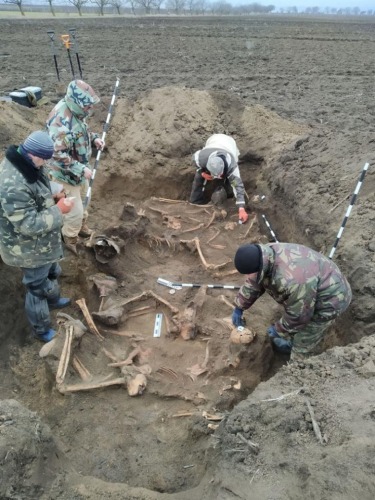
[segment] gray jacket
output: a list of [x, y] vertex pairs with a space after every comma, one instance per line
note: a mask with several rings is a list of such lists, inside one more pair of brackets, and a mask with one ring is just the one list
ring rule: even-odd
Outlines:
[[10, 146], [7, 151], [5, 159], [0, 163], [0, 254], [5, 264], [16, 267], [35, 268], [60, 260], [63, 256], [61, 237], [62, 215], [52, 197], [50, 184], [43, 168], [37, 169], [18, 152], [16, 146]]
[[224, 171], [224, 178], [227, 178], [233, 189], [234, 194], [236, 198], [236, 205], [244, 207], [245, 205], [245, 190], [243, 182], [241, 178], [239, 168], [234, 156], [227, 151], [219, 148], [205, 148], [198, 151], [193, 155], [193, 161], [197, 169], [197, 172], [204, 172], [210, 174], [209, 170], [207, 168], [207, 162], [211, 154], [216, 152], [223, 158], [225, 166]]

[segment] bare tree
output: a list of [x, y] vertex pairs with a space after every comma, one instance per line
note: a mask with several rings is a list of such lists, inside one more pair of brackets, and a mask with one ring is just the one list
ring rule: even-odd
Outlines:
[[115, 10], [116, 8], [116, 11], [120, 16], [121, 12], [120, 10], [123, 4], [122, 0], [110, 0], [110, 3]]
[[83, 6], [89, 2], [89, 0], [68, 0], [68, 2], [72, 4], [78, 10], [79, 16], [82, 16], [82, 10]]
[[153, 3], [155, 8], [158, 14], [159, 12], [160, 14], [162, 3], [163, 5], [164, 0], [154, 0]]
[[144, 9], [144, 10], [146, 14], [150, 14], [151, 12], [152, 7], [154, 6], [154, 1], [152, 0], [135, 0], [135, 2], [140, 8]]
[[167, 0], [166, 4], [167, 8], [168, 8], [174, 11], [175, 14], [181, 14], [181, 11], [182, 13], [184, 9], [186, 4], [186, 0]]
[[47, 0], [47, 2], [48, 2], [51, 13], [54, 17], [56, 16], [54, 8], [53, 3], [54, 0]]
[[126, 5], [130, 5], [132, 14], [135, 15], [136, 13], [135, 9], [137, 4], [137, 1], [135, 0], [124, 0], [124, 2]]
[[110, 0], [90, 0], [92, 4], [97, 5], [97, 6], [99, 10], [99, 15], [104, 16], [104, 8], [108, 5], [110, 4]]
[[10, 4], [17, 5], [19, 9], [22, 16], [26, 16], [25, 15], [23, 8], [23, 0], [5, 0], [5, 3]]

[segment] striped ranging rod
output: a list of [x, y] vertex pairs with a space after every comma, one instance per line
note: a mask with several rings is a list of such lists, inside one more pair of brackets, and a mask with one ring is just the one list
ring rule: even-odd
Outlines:
[[183, 287], [198, 288], [203, 286], [207, 286], [208, 288], [219, 289], [232, 289], [232, 290], [241, 288], [240, 286], [232, 285], [212, 284], [206, 285], [190, 283], [180, 283], [169, 281], [159, 277], [157, 280], [157, 283], [177, 290], [181, 290]]
[[[108, 112], [107, 116], [106, 121], [103, 127], [103, 131], [101, 139], [104, 143], [109, 126], [118, 89], [121, 80], [117, 77], [114, 90]], [[84, 203], [84, 209], [88, 206], [91, 196], [92, 186], [94, 181], [100, 158], [102, 151], [98, 150], [91, 177], [89, 183], [89, 185]]]
[[265, 215], [263, 214], [262, 213], [262, 217], [273, 238], [276, 243], [278, 243], [279, 242], [277, 238], [268, 221]]
[[366, 163], [363, 168], [359, 179], [354, 192], [350, 201], [349, 207], [346, 212], [342, 223], [337, 235], [336, 240], [334, 244], [328, 257], [330, 259], [332, 259], [344, 230], [347, 221], [349, 217], [363, 182], [370, 163]]

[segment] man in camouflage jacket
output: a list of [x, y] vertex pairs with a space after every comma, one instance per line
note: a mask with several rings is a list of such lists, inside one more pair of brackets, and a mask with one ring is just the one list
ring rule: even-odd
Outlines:
[[57, 279], [61, 271], [58, 262], [63, 256], [60, 232], [63, 220], [62, 214], [69, 211], [71, 204], [62, 198], [56, 205], [52, 195], [49, 180], [44, 168], [44, 162], [53, 156], [53, 143], [46, 132], [38, 131], [33, 133], [19, 146], [11, 146], [6, 150], [5, 158], [0, 165], [0, 254], [5, 264], [21, 268], [23, 272], [23, 282], [27, 289], [25, 305], [26, 314], [36, 337], [43, 341], [50, 341], [56, 333], [51, 328], [49, 309], [65, 307], [70, 303], [70, 299], [60, 298], [60, 290]]
[[88, 213], [84, 209], [81, 197], [82, 188], [86, 187], [88, 181], [92, 175], [89, 163], [92, 153], [92, 144], [98, 149], [103, 150], [104, 144], [98, 134], [92, 133], [89, 129], [86, 119], [90, 114], [94, 105], [101, 101], [95, 93], [91, 86], [81, 80], [76, 80], [69, 83], [65, 97], [52, 110], [46, 122], [46, 126], [50, 136], [54, 142], [54, 153], [53, 158], [49, 165], [50, 169], [50, 174], [57, 182], [61, 183], [67, 196], [75, 198], [74, 208], [64, 218], [64, 223], [62, 231], [64, 241], [67, 248], [77, 255], [77, 247], [78, 235], [85, 237], [90, 236], [91, 232], [86, 223]]
[[239, 150], [233, 138], [224, 134], [214, 134], [208, 138], [204, 147], [193, 155], [193, 162], [196, 168], [196, 172], [193, 182], [190, 198], [190, 202], [194, 204], [203, 204], [208, 202], [207, 196], [206, 185], [208, 181], [214, 181], [213, 187], [215, 191], [219, 189], [225, 189], [227, 196], [236, 198], [236, 204], [239, 210], [239, 220], [243, 223], [247, 221], [248, 217], [245, 208], [245, 190], [238, 165]]
[[234, 261], [236, 269], [243, 274], [248, 274], [245, 284], [241, 288], [235, 300], [236, 307], [232, 316], [233, 325], [242, 326], [242, 315], [265, 291], [285, 308], [280, 320], [268, 328], [267, 332], [276, 348], [283, 352], [292, 352], [291, 359], [297, 359], [317, 352], [317, 348], [331, 323], [348, 308], [352, 298], [350, 285], [334, 262], [323, 255], [303, 245], [286, 243], [276, 243], [267, 245], [251, 244], [244, 244], [237, 250]]

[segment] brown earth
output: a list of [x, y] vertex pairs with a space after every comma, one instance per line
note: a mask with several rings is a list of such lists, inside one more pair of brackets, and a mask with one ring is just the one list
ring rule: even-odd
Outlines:
[[[20, 272], [1, 263], [1, 393], [0, 428], [1, 498], [162, 498], [225, 499], [374, 498], [375, 486], [373, 477], [374, 421], [374, 311], [375, 269], [373, 142], [373, 69], [374, 25], [368, 19], [339, 21], [277, 18], [235, 19], [120, 18], [108, 19], [1, 21], [3, 70], [0, 87], [2, 93], [28, 85], [40, 86], [49, 102], [35, 109], [0, 102], [0, 144], [3, 150], [41, 125], [58, 94], [46, 30], [53, 28], [58, 35], [71, 26], [77, 29], [84, 78], [102, 95], [102, 103], [91, 122], [99, 132], [105, 120], [116, 77], [121, 77], [121, 89], [94, 186], [89, 222], [97, 234], [115, 239], [121, 253], [104, 265], [96, 260], [94, 250], [82, 241], [78, 259], [67, 255], [63, 263], [63, 293], [77, 299], [84, 297], [105, 340], [101, 341], [88, 332], [73, 351], [97, 380], [111, 377], [130, 377], [149, 366], [148, 385], [143, 395], [132, 399], [121, 386], [62, 395], [54, 381], [63, 340], [63, 330], [53, 353], [42, 361], [38, 354], [41, 346], [30, 339], [23, 311], [23, 292]], [[363, 340], [352, 346], [334, 348], [304, 364], [281, 367], [287, 360], [274, 356], [264, 330], [280, 313], [277, 305], [264, 297], [246, 315], [248, 325], [257, 335], [249, 346], [231, 344], [225, 320], [232, 312], [221, 296], [231, 303], [235, 291], [184, 288], [173, 293], [156, 282], [158, 277], [188, 283], [241, 285], [241, 277], [231, 273], [233, 253], [243, 241], [266, 241], [271, 238], [260, 215], [265, 214], [280, 241], [299, 241], [327, 254], [331, 249], [365, 161], [371, 165], [334, 257], [349, 279], [355, 294], [351, 308], [328, 336], [325, 347]], [[214, 132], [233, 134], [241, 151], [240, 166], [248, 196], [249, 223], [238, 226], [233, 200], [227, 200], [223, 207], [193, 207], [186, 202], [194, 173], [189, 157]], [[117, 278], [118, 290], [102, 303], [92, 278], [100, 272]], [[186, 316], [193, 320], [196, 337], [184, 342], [178, 331], [167, 334], [167, 324], [180, 326]], [[156, 296], [121, 307], [114, 326], [113, 307], [150, 289]], [[138, 354], [127, 368], [109, 367], [108, 353], [122, 361], [138, 346]], [[71, 79], [66, 54], [61, 52], [58, 59], [65, 84]], [[152, 337], [156, 312], [164, 313], [161, 339]], [[323, 436], [319, 444], [307, 402], [311, 405]], [[78, 374], [69, 366], [65, 384], [80, 384]], [[128, 318], [134, 307], [151, 306], [143, 315]], [[83, 320], [80, 309], [75, 304], [66, 312]], [[222, 419], [217, 430], [218, 421], [208, 420], [206, 411]], [[201, 258], [193, 238], [200, 238]]]

